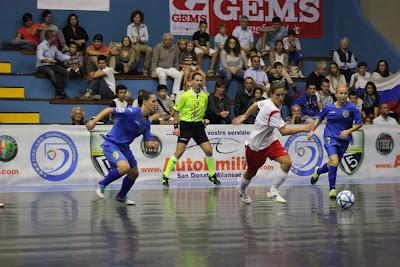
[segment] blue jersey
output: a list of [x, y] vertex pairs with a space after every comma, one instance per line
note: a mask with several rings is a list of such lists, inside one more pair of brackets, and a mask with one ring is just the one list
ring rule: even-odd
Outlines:
[[[318, 117], [320, 121], [323, 121], [326, 116], [327, 122], [324, 131], [324, 138], [329, 138], [338, 140], [342, 140], [340, 137], [340, 132], [348, 129], [352, 128], [353, 122], [356, 124], [362, 124], [362, 117], [360, 112], [354, 104], [348, 101], [347, 100], [343, 107], [339, 108], [335, 106], [333, 102], [325, 106], [319, 114]], [[352, 140], [352, 136], [350, 135], [344, 140], [348, 142]]]
[[139, 136], [143, 134], [145, 141], [151, 140], [152, 136], [150, 130], [150, 123], [149, 119], [143, 120], [142, 116], [141, 109], [137, 107], [130, 107], [128, 108], [113, 108], [112, 113], [114, 120], [114, 125], [108, 133], [104, 139], [110, 141], [113, 143], [119, 145], [128, 145], [133, 142], [134, 139]]

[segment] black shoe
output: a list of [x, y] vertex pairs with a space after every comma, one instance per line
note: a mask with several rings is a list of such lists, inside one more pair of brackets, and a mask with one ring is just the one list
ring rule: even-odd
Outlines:
[[168, 182], [169, 178], [164, 175], [163, 175], [161, 180], [162, 184], [163, 185], [167, 187], [169, 187], [169, 180]]
[[221, 183], [217, 178], [215, 174], [212, 176], [208, 175], [209, 180], [214, 184], [216, 185], [220, 185]]

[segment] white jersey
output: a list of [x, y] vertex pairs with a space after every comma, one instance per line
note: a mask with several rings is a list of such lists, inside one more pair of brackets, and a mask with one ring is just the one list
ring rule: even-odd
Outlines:
[[266, 99], [268, 100], [258, 101], [257, 103], [259, 110], [259, 112], [255, 120], [254, 125], [249, 137], [244, 144], [248, 146], [254, 151], [259, 151], [264, 149], [271, 145], [277, 138], [274, 133], [274, 128], [281, 128], [286, 125], [280, 114], [280, 109], [273, 103], [271, 99]]

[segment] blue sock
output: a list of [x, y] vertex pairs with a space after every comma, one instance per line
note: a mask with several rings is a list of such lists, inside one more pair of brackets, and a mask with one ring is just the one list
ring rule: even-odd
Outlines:
[[127, 194], [131, 188], [134, 184], [136, 179], [134, 180], [131, 179], [127, 176], [125, 176], [123, 180], [122, 186], [121, 189], [118, 194], [117, 197], [121, 198], [125, 198]]
[[318, 175], [320, 175], [324, 173], [327, 173], [328, 171], [328, 167], [326, 162], [324, 165], [317, 170]]
[[328, 174], [329, 180], [329, 184], [330, 190], [334, 189], [336, 184], [337, 168], [338, 167], [330, 166], [329, 169]]
[[111, 169], [106, 177], [101, 181], [98, 183], [104, 186], [106, 186], [113, 182], [114, 181], [118, 179], [123, 175], [119, 174], [118, 169], [115, 167]]

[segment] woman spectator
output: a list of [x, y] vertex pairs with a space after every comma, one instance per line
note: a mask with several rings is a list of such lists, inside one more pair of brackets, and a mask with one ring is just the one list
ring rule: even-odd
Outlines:
[[336, 94], [336, 89], [339, 83], [340, 84], [346, 84], [346, 80], [344, 75], [340, 73], [338, 65], [336, 62], [332, 62], [329, 66], [329, 72], [327, 76], [326, 77], [330, 82], [330, 91], [332, 94]]
[[375, 83], [371, 82], [368, 82], [365, 87], [365, 91], [361, 96], [362, 102], [363, 100], [362, 114], [363, 118], [373, 115], [375, 117], [379, 116], [379, 104], [380, 100]]
[[288, 55], [284, 49], [284, 45], [282, 40], [278, 40], [276, 41], [275, 42], [275, 47], [269, 53], [269, 61], [271, 66], [272, 66], [277, 62], [278, 62], [282, 63], [285, 70], [287, 73], [290, 69]]
[[47, 9], [42, 12], [42, 23], [40, 29], [39, 27], [40, 33], [40, 41], [44, 41], [46, 38], [46, 32], [50, 30], [54, 31], [56, 34], [59, 48], [62, 49], [63, 52], [68, 51], [68, 47], [66, 44], [66, 42], [63, 34], [59, 29], [57, 25], [52, 24], [53, 16], [52, 12]]
[[63, 32], [67, 46], [68, 44], [68, 47], [73, 40], [78, 46], [77, 50], [80, 52], [85, 51], [86, 47], [86, 41], [87, 43], [89, 37], [85, 29], [79, 25], [79, 21], [77, 15], [73, 13], [68, 16], [67, 22], [67, 26], [63, 28]]
[[221, 68], [219, 72], [221, 75], [223, 77], [226, 91], [228, 91], [232, 80], [234, 77], [243, 81], [244, 73], [243, 67], [244, 65], [243, 57], [241, 55], [241, 48], [238, 40], [236, 37], [230, 36], [226, 41], [224, 45], [224, 49], [220, 52], [220, 62]]
[[209, 96], [208, 100], [208, 104], [205, 117], [209, 120], [211, 124], [230, 124], [231, 120], [229, 115], [230, 113], [230, 99], [226, 96], [225, 91], [225, 86], [223, 82], [217, 81], [215, 85], [215, 91]]
[[138, 68], [139, 66], [139, 61], [136, 60], [136, 55], [135, 50], [131, 44], [131, 40], [128, 36], [124, 36], [121, 42], [121, 46], [117, 49], [119, 53], [116, 57], [116, 71], [120, 73], [121, 74], [139, 74]]
[[375, 70], [371, 76], [370, 80], [377, 82], [391, 75], [388, 63], [387, 62], [387, 61], [382, 59], [378, 61], [377, 65]]

